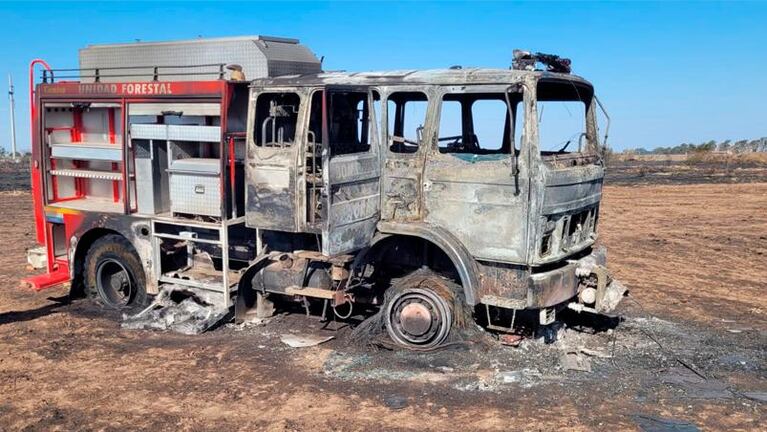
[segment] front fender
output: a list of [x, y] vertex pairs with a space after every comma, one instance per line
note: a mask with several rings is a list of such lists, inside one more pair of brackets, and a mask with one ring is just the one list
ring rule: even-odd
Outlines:
[[[378, 222], [378, 232], [385, 234], [394, 234], [418, 237], [433, 243], [441, 249], [450, 259], [458, 272], [464, 292], [465, 301], [472, 306], [477, 305], [476, 293], [479, 286], [478, 269], [475, 260], [459, 240], [447, 231], [440, 227], [420, 222], [401, 223], [397, 222]], [[377, 242], [388, 236], [376, 236], [370, 248]]]

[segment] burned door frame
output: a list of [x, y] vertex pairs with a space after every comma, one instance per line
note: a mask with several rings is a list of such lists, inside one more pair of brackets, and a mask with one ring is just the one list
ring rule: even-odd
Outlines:
[[[525, 264], [528, 258], [529, 201], [530, 185], [529, 176], [533, 169], [529, 153], [531, 102], [534, 93], [530, 92], [529, 85], [521, 80], [516, 82], [499, 84], [446, 85], [438, 87], [437, 94], [432, 103], [433, 109], [432, 126], [429, 143], [429, 150], [425, 164], [423, 184], [423, 205], [425, 222], [444, 227], [459, 239], [475, 259], [481, 261], [514, 264]], [[517, 115], [523, 113], [523, 133], [519, 145], [519, 154], [515, 161], [512, 152], [497, 160], [483, 160], [479, 158], [469, 161], [450, 153], [440, 153], [438, 142], [444, 95], [460, 93], [505, 93], [512, 85], [522, 94], [522, 110], [517, 109]], [[515, 176], [512, 169], [515, 162], [518, 170]]]
[[[298, 159], [303, 153], [306, 139], [305, 134], [308, 108], [307, 89], [292, 87], [265, 86], [251, 89], [247, 127], [246, 203], [246, 225], [255, 228], [291, 232], [299, 232], [303, 227], [303, 221], [300, 217], [301, 207], [297, 198], [298, 190]], [[257, 103], [260, 96], [274, 93], [286, 94], [290, 93], [298, 96], [299, 102], [293, 144], [287, 147], [266, 147], [257, 145], [256, 129]]]
[[[434, 86], [412, 85], [405, 86], [384, 87], [381, 96], [381, 122], [380, 150], [382, 157], [382, 220], [401, 222], [421, 219], [423, 210], [423, 184], [424, 164], [430, 149], [430, 138], [434, 132], [433, 122], [435, 97]], [[398, 93], [422, 93], [426, 98], [426, 111], [424, 116], [422, 135], [416, 153], [394, 152], [390, 149], [392, 132], [389, 128], [389, 122], [388, 103], [391, 97]]]
[[[354, 252], [368, 246], [373, 237], [380, 214], [380, 194], [381, 166], [379, 144], [379, 134], [372, 86], [356, 86], [328, 85], [316, 90], [322, 92], [322, 126], [323, 184], [324, 194], [322, 198], [326, 211], [326, 218], [322, 226], [322, 254], [332, 256]], [[331, 98], [334, 93], [365, 93], [368, 112], [367, 127], [368, 150], [364, 151], [338, 155], [331, 155], [332, 144], [329, 123], [332, 109]]]

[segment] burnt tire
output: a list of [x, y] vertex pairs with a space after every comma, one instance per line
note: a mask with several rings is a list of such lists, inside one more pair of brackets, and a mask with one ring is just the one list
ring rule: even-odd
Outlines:
[[130, 243], [120, 235], [110, 234], [102, 237], [95, 241], [88, 250], [84, 262], [84, 269], [85, 291], [88, 297], [108, 308], [128, 312], [136, 311], [148, 305], [149, 301], [145, 286], [145, 274], [139, 257]]
[[408, 349], [422, 351], [434, 349], [443, 344], [449, 337], [455, 321], [454, 307], [456, 299], [458, 285], [429, 271], [419, 270], [396, 282], [393, 286], [389, 288], [383, 310], [385, 327], [390, 338], [398, 345]]

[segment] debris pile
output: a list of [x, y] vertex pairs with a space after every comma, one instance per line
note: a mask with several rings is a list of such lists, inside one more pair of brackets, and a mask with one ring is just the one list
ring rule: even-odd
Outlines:
[[192, 335], [199, 334], [209, 329], [225, 318], [229, 313], [229, 309], [215, 306], [218, 302], [210, 299], [211, 293], [206, 291], [175, 285], [165, 285], [149, 306], [134, 316], [123, 315], [122, 328], [138, 330], [168, 330], [183, 334]]

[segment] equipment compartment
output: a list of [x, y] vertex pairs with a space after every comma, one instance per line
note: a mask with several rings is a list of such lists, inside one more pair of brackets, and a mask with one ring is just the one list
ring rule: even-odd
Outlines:
[[221, 215], [221, 199], [220, 160], [208, 158], [191, 158], [172, 161], [168, 170], [170, 177], [170, 190], [171, 212], [175, 214], [185, 214], [217, 217]]

